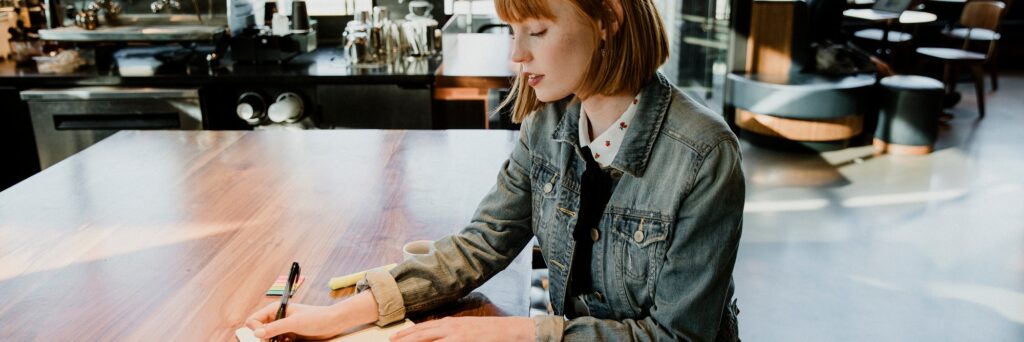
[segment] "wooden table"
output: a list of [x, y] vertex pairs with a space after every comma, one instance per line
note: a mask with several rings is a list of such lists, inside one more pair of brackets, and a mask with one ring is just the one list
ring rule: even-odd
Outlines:
[[[277, 299], [263, 294], [279, 274], [287, 273], [291, 261], [300, 261], [306, 281], [294, 296], [294, 302], [328, 305], [351, 293], [351, 288], [330, 292], [328, 278], [402, 260], [400, 246], [410, 240], [440, 238], [456, 231], [469, 221], [479, 200], [493, 186], [497, 172], [517, 140], [515, 131], [425, 131], [419, 132], [350, 130], [346, 131], [250, 132], [179, 131], [163, 132], [122, 132], [0, 193], [0, 340], [85, 341], [234, 341], [233, 332], [251, 312]], [[512, 265], [473, 294], [420, 320], [446, 315], [528, 315], [530, 254], [522, 253]]]

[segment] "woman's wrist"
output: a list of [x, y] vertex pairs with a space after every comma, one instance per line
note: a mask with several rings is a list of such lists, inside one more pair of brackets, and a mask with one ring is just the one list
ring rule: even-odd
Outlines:
[[336, 321], [349, 328], [352, 327], [375, 322], [378, 320], [378, 305], [371, 291], [363, 291], [331, 306], [332, 311]]
[[515, 325], [519, 327], [519, 329], [515, 329], [520, 333], [516, 340], [523, 341], [532, 341], [536, 340], [536, 332], [535, 323], [533, 319], [529, 317], [515, 317], [516, 323]]

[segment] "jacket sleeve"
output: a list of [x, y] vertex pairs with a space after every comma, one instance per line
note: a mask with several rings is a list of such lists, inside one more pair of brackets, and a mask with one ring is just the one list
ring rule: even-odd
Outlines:
[[556, 316], [545, 316], [534, 318], [539, 341], [591, 341], [595, 340], [642, 341], [682, 340], [687, 341], [714, 341], [732, 293], [732, 277], [742, 225], [745, 188], [738, 147], [734, 139], [725, 139], [714, 148], [703, 161], [677, 215], [674, 232], [667, 250], [665, 264], [658, 275], [653, 305], [648, 316], [640, 320], [627, 319], [621, 321], [583, 317], [569, 320]]
[[488, 280], [498, 272], [508, 266], [533, 237], [531, 222], [532, 213], [530, 171], [532, 163], [527, 139], [530, 117], [523, 124], [518, 142], [498, 175], [496, 184], [480, 203], [470, 224], [457, 234], [435, 241], [435, 253], [405, 261], [390, 271], [370, 271], [358, 285], [358, 291], [371, 290], [378, 302], [380, 319], [376, 324], [383, 325], [403, 319], [406, 313], [428, 310], [441, 304], [461, 298]]

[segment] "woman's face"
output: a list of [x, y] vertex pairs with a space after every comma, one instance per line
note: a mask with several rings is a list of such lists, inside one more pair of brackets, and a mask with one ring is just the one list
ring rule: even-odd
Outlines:
[[575, 9], [567, 0], [549, 0], [549, 6], [556, 19], [529, 19], [525, 21], [511, 24], [514, 32], [513, 41], [512, 62], [521, 64], [521, 77], [526, 78], [530, 86], [534, 89], [538, 99], [543, 102], [550, 102], [562, 99], [576, 92], [588, 68], [595, 50], [594, 33], [591, 26]]

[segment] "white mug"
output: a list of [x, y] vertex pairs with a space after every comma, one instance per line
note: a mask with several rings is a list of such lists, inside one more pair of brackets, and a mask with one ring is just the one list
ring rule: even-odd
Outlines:
[[415, 240], [417, 241], [412, 241], [405, 244], [402, 249], [403, 255], [403, 260], [408, 260], [415, 257], [424, 255], [428, 255], [434, 252], [434, 241], [428, 240]]
[[290, 123], [298, 121], [303, 117], [304, 105], [301, 97], [294, 93], [288, 92], [279, 95], [275, 102], [268, 107], [268, 116], [271, 121], [275, 123]]

